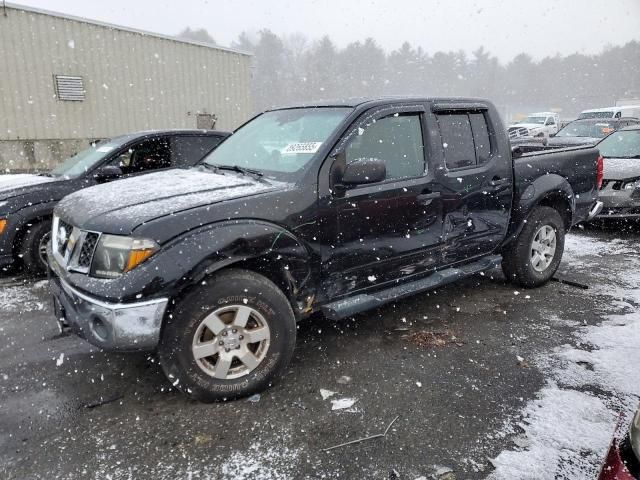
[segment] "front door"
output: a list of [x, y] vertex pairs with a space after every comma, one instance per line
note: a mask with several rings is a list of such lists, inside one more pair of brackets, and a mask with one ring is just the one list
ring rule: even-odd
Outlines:
[[406, 278], [436, 267], [440, 263], [442, 235], [442, 207], [439, 189], [435, 184], [433, 174], [428, 167], [425, 147], [424, 108], [420, 106], [408, 107], [387, 107], [373, 113], [368, 113], [356, 123], [341, 159], [345, 165], [362, 158], [374, 158], [384, 161], [386, 168], [386, 179], [378, 183], [348, 186], [335, 189], [333, 201], [337, 219], [337, 239], [327, 266], [330, 289], [334, 296], [358, 290], [379, 287], [401, 278]]

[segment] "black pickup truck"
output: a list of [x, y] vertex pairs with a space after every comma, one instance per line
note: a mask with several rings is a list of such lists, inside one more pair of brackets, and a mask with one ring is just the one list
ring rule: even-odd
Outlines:
[[193, 166], [228, 136], [229, 132], [198, 130], [157, 130], [126, 134], [96, 143], [70, 157], [49, 172], [36, 174], [0, 174], [0, 268], [5, 269], [21, 261], [27, 272], [38, 275], [46, 273], [46, 246], [50, 238], [51, 215], [57, 202], [65, 196], [80, 189], [118, 179], [162, 169]]
[[287, 366], [295, 346], [296, 322], [316, 312], [337, 320], [501, 265], [508, 278], [525, 287], [539, 286], [551, 279], [562, 257], [565, 233], [571, 226], [598, 213], [597, 184], [601, 179], [601, 161], [594, 147], [540, 152], [513, 160], [507, 134], [492, 103], [475, 99], [386, 98], [362, 101], [326, 103], [265, 111], [241, 127], [193, 169], [161, 172], [83, 190], [64, 199], [55, 210], [49, 265], [51, 286], [61, 327], [69, 327], [95, 345], [112, 350], [156, 350], [171, 384], [202, 401], [236, 398], [268, 387]]

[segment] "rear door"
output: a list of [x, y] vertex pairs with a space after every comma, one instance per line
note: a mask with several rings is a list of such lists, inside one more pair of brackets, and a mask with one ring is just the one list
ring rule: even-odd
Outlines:
[[445, 166], [439, 170], [437, 180], [442, 184], [444, 219], [444, 243], [443, 258], [445, 265], [487, 254], [500, 246], [508, 228], [513, 192], [513, 170], [510, 152], [499, 152], [493, 125], [501, 125], [499, 119], [491, 119], [489, 109], [481, 105], [464, 106], [460, 108], [455, 104], [437, 105], [433, 107], [440, 134], [440, 140]]

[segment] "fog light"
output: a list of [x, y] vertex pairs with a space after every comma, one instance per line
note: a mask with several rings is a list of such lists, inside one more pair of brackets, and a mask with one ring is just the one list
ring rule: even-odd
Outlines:
[[98, 316], [95, 316], [91, 318], [90, 324], [92, 332], [97, 339], [103, 342], [107, 340], [109, 336], [109, 330], [106, 324], [102, 318]]

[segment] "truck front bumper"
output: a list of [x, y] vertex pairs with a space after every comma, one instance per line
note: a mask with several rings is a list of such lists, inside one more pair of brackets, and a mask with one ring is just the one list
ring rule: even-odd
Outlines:
[[162, 321], [168, 302], [168, 298], [161, 298], [135, 303], [120, 303], [116, 304], [103, 302], [80, 292], [72, 287], [55, 275], [50, 275], [50, 285], [54, 298], [54, 305], [56, 317], [61, 326], [68, 326], [77, 334], [92, 344], [107, 350], [147, 351], [155, 349], [159, 341]]

